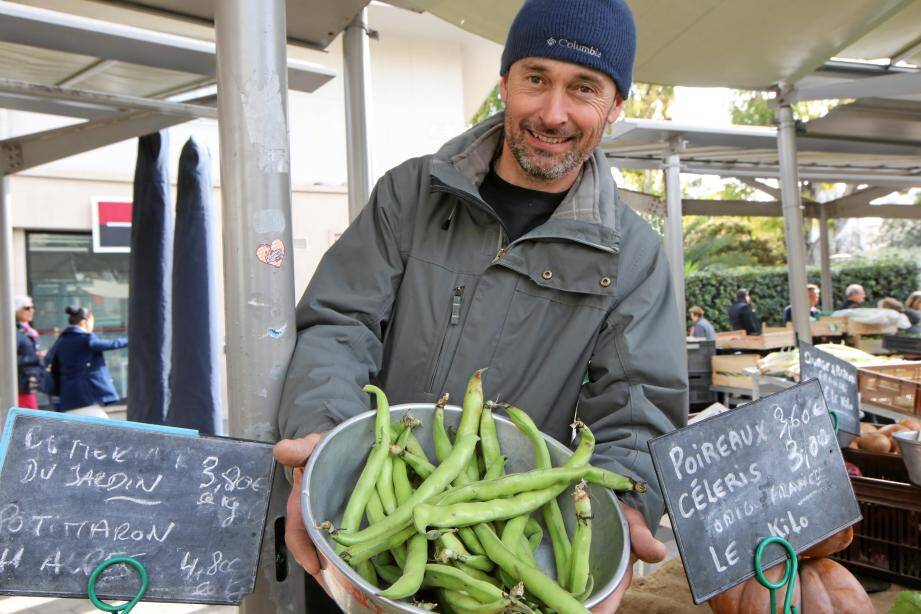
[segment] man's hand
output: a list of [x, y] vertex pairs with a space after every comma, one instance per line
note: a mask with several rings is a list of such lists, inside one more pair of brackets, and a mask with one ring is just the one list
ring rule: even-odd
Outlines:
[[304, 467], [318, 442], [322, 439], [323, 434], [311, 434], [302, 438], [281, 440], [274, 447], [273, 454], [277, 462], [293, 470], [292, 486], [287, 503], [285, 531], [285, 542], [288, 550], [299, 564], [329, 593], [322, 577], [320, 561], [315, 548], [309, 537], [302, 520], [300, 493], [301, 493]]
[[631, 552], [630, 563], [624, 578], [611, 596], [592, 609], [593, 614], [611, 614], [617, 610], [624, 595], [632, 580], [634, 563], [638, 559], [648, 563], [658, 563], [665, 559], [666, 552], [665, 545], [654, 537], [640, 512], [622, 503], [623, 510], [628, 524], [631, 543]]

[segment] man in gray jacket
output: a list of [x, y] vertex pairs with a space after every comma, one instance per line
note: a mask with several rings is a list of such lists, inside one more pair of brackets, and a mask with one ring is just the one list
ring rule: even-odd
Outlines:
[[[684, 336], [659, 236], [619, 199], [607, 160], [597, 147], [607, 125], [619, 118], [631, 81], [636, 37], [631, 13], [623, 0], [528, 0], [513, 23], [502, 59], [500, 90], [506, 109], [444, 145], [436, 154], [406, 161], [380, 179], [365, 209], [324, 257], [297, 308], [298, 342], [287, 376], [278, 424], [286, 440], [276, 445], [276, 459], [290, 467], [302, 467], [322, 433], [344, 420], [369, 409], [369, 398], [360, 388], [371, 381], [383, 387], [393, 403], [433, 401], [444, 392], [461, 399], [468, 377], [486, 366], [485, 393], [524, 408], [544, 432], [567, 443], [574, 413], [592, 429], [598, 441], [592, 462], [649, 483], [649, 493], [623, 497], [635, 556], [651, 562], [662, 559], [665, 547], [651, 534], [664, 509], [646, 442], [687, 422], [687, 379]], [[300, 521], [300, 469], [295, 469], [286, 533], [287, 546], [309, 573], [319, 578], [319, 562]], [[599, 611], [614, 611], [629, 582], [629, 576]]]

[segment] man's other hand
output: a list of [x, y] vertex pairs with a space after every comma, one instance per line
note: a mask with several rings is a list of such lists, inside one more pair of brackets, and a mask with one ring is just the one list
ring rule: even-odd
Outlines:
[[287, 501], [285, 532], [285, 542], [288, 550], [299, 564], [328, 592], [322, 577], [320, 561], [316, 550], [308, 535], [302, 519], [300, 493], [301, 495], [304, 467], [317, 444], [325, 434], [315, 433], [299, 439], [287, 439], [279, 441], [274, 447], [273, 453], [276, 461], [293, 470], [292, 488]]
[[633, 575], [633, 565], [638, 559], [648, 563], [657, 563], [663, 561], [666, 555], [665, 545], [654, 537], [640, 512], [629, 506], [621, 504], [628, 524], [631, 544], [631, 554], [629, 566], [623, 579], [611, 596], [592, 609], [593, 614], [611, 614], [617, 610], [626, 591], [631, 583]]

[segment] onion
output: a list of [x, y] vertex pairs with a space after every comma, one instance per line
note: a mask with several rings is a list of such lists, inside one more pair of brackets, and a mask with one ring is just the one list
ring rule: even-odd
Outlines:
[[862, 450], [878, 453], [887, 453], [891, 450], [890, 438], [884, 434], [876, 432], [862, 434], [857, 445]]
[[862, 435], [869, 432], [876, 432], [877, 428], [875, 425], [863, 422], [860, 422], [860, 434]]
[[908, 427], [901, 424], [891, 424], [880, 428], [878, 432], [885, 434], [889, 436], [897, 432], [908, 431], [913, 430]]
[[910, 431], [921, 431], [921, 420], [913, 418], [906, 418], [899, 421], [898, 425], [899, 424], [906, 427]]

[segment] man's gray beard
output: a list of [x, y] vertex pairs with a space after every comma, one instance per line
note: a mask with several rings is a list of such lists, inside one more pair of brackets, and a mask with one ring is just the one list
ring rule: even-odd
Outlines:
[[532, 177], [543, 180], [550, 181], [558, 179], [578, 168], [587, 158], [589, 154], [578, 150], [571, 151], [565, 154], [561, 160], [550, 168], [546, 168], [534, 163], [529, 156], [527, 147], [524, 143], [520, 132], [514, 134], [507, 126], [506, 135], [509, 146], [519, 165], [525, 173]]

